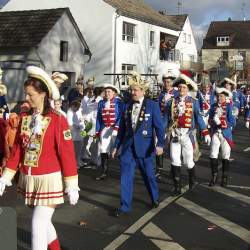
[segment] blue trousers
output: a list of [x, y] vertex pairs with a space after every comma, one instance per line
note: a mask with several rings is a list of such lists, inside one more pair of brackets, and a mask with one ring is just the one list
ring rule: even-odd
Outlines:
[[154, 156], [143, 158], [137, 158], [132, 145], [127, 151], [122, 153], [120, 157], [121, 179], [121, 205], [120, 210], [124, 212], [129, 212], [132, 207], [133, 189], [133, 185], [134, 177], [136, 166], [138, 166], [140, 170], [146, 187], [150, 195], [152, 202], [156, 202], [159, 198], [159, 193], [158, 184], [156, 180], [155, 174], [154, 163], [155, 163]]

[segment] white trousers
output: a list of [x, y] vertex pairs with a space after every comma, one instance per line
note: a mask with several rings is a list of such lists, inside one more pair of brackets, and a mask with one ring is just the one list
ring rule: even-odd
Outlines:
[[100, 153], [107, 153], [109, 154], [115, 141], [116, 138], [117, 137], [112, 135], [113, 129], [112, 127], [106, 127], [101, 131], [100, 140], [100, 144], [99, 142], [100, 149]]
[[226, 159], [229, 160], [231, 152], [231, 148], [221, 132], [219, 132], [214, 134], [211, 141], [210, 154], [210, 158], [216, 158], [217, 160], [219, 153], [221, 147], [221, 153], [222, 159]]
[[171, 140], [170, 145], [170, 152], [171, 164], [175, 166], [180, 166], [182, 165], [181, 158], [183, 158], [183, 165], [190, 169], [194, 167], [195, 164], [193, 158], [193, 147], [192, 143], [188, 134], [183, 134], [185, 135], [178, 136], [178, 142], [173, 142], [173, 139]]

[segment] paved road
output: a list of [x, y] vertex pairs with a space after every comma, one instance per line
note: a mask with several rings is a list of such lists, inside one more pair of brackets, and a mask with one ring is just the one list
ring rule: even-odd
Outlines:
[[[163, 178], [160, 183], [161, 203], [159, 208], [150, 210], [150, 200], [139, 173], [135, 176], [133, 211], [130, 215], [117, 219], [109, 215], [114, 208], [119, 206], [119, 169], [117, 160], [111, 162], [110, 178], [102, 182], [96, 182], [94, 179], [97, 174], [97, 170], [89, 169], [80, 169], [80, 201], [74, 208], [66, 204], [58, 208], [53, 218], [63, 249], [74, 250], [111, 250], [115, 249], [122, 250], [144, 249], [151, 250], [175, 250], [179, 249], [198, 250], [250, 250], [250, 140], [248, 133], [241, 120], [235, 132], [235, 141], [237, 145], [232, 154], [231, 173], [228, 189], [219, 187], [209, 188], [207, 184], [210, 177], [208, 150], [207, 146], [202, 146], [202, 156], [197, 165], [197, 173], [199, 184], [192, 192], [187, 190], [187, 176], [186, 169], [181, 169], [184, 175], [184, 182], [183, 195], [176, 197], [171, 197], [172, 182], [169, 175], [169, 160], [165, 161]], [[20, 198], [16, 197], [13, 187], [0, 202], [1, 206], [10, 206], [16, 209], [18, 217], [18, 249], [23, 250], [30, 249], [30, 209], [26, 208]], [[79, 225], [80, 220], [83, 225]]]

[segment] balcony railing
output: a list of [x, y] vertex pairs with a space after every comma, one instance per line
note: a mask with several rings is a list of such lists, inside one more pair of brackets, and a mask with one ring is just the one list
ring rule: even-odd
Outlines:
[[160, 54], [160, 61], [177, 62], [179, 62], [181, 60], [180, 55], [180, 51], [175, 49], [169, 50], [160, 49], [159, 56]]

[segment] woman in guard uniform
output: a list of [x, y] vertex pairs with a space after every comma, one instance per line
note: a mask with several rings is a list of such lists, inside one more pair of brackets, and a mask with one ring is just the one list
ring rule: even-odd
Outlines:
[[25, 204], [33, 208], [32, 223], [32, 250], [59, 250], [60, 247], [56, 232], [51, 220], [56, 207], [60, 204], [64, 203], [64, 192], [68, 196], [70, 204], [75, 206], [79, 197], [78, 178], [75, 158], [73, 144], [70, 131], [66, 120], [61, 114], [53, 110], [50, 105], [50, 99], [59, 99], [59, 93], [58, 89], [53, 81], [45, 71], [35, 66], [27, 66], [28, 79], [24, 82], [25, 95], [26, 99], [32, 108], [30, 112], [22, 114], [17, 134], [10, 158], [7, 162], [2, 176], [0, 179], [0, 195], [2, 195], [6, 186], [10, 186], [19, 164], [20, 175], [18, 186], [18, 190], [22, 193], [25, 199]]
[[209, 116], [209, 120], [211, 127], [212, 138], [210, 152], [210, 161], [212, 176], [210, 181], [209, 186], [213, 186], [216, 184], [218, 175], [218, 155], [221, 148], [222, 162], [222, 177], [221, 186], [227, 186], [228, 179], [229, 165], [229, 161], [231, 150], [232, 145], [233, 147], [232, 134], [232, 129], [235, 125], [235, 117], [233, 116], [232, 105], [227, 102], [227, 98], [232, 98], [232, 93], [228, 89], [224, 88], [217, 88], [216, 91], [218, 97], [216, 102], [211, 108]]

